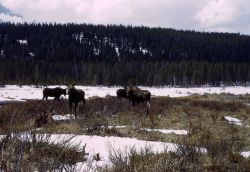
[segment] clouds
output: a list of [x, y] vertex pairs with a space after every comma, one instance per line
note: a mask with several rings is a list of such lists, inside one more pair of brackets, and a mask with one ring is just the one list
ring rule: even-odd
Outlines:
[[210, 31], [231, 32], [238, 32], [250, 34], [250, 30], [245, 29], [250, 27], [250, 25], [247, 19], [248, 18], [250, 17], [250, 12], [248, 6], [250, 5], [249, 1], [245, 0], [207, 0], [205, 4], [202, 7], [196, 14], [194, 17], [198, 24], [198, 28]]
[[5, 22], [10, 22], [19, 23], [23, 22], [22, 18], [18, 16], [12, 16], [7, 14], [1, 13], [0, 14], [0, 21]]
[[15, 13], [14, 13], [10, 10], [0, 4], [0, 21], [7, 22], [13, 22], [17, 23], [18, 22], [22, 22], [22, 17], [19, 15]]
[[233, 1], [227, 0], [211, 0], [207, 2], [207, 3], [203, 8], [203, 9], [198, 12], [195, 17], [201, 25], [206, 27], [210, 27], [227, 24], [231, 22], [237, 18], [237, 12], [236, 8], [232, 2]]
[[249, 0], [190, 0], [186, 1], [180, 0], [104, 0], [0, 0], [0, 4], [13, 11], [22, 14], [24, 20], [30, 22], [34, 21], [41, 22], [66, 22], [112, 24], [125, 24], [154, 26], [169, 27], [180, 29], [186, 29], [210, 31], [225, 31], [246, 33], [250, 34], [248, 30], [250, 26], [247, 21], [250, 16], [248, 8], [250, 4]]

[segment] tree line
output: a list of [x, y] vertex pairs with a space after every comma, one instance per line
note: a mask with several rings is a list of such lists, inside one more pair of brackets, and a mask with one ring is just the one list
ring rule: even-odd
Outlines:
[[0, 84], [55, 84], [62, 83], [66, 81], [74, 81], [81, 84], [92, 85], [126, 85], [130, 84], [137, 85], [173, 85], [180, 86], [197, 85], [244, 84], [248, 84], [250, 80], [250, 36], [230, 33], [210, 33], [190, 31], [180, 31], [172, 29], [110, 25], [72, 24], [22, 24], [0, 23]]

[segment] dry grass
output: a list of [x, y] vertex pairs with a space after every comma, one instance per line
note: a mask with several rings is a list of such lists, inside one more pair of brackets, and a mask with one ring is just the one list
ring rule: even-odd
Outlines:
[[74, 165], [78, 162], [82, 162], [86, 160], [85, 157], [86, 156], [85, 151], [80, 148], [79, 145], [73, 145], [69, 144], [70, 138], [69, 140], [56, 143], [51, 142], [49, 136], [41, 135], [38, 138], [32, 131], [27, 133], [19, 133], [8, 135], [0, 141], [1, 155], [0, 160], [1, 164], [0, 167], [0, 171], [6, 172], [11, 171], [45, 171], [62, 170], [66, 171], [70, 170], [72, 171], [75, 167]]
[[[46, 125], [38, 132], [43, 133], [61, 133], [82, 134], [106, 136], [133, 137], [144, 140], [171, 142], [180, 144], [176, 153], [170, 153], [154, 154], [150, 151], [146, 151], [139, 153], [131, 152], [129, 156], [131, 160], [132, 164], [122, 164], [125, 160], [115, 156], [115, 164], [119, 164], [113, 169], [107, 169], [112, 171], [116, 171], [120, 169], [127, 169], [125, 171], [205, 171], [243, 171], [249, 167], [249, 159], [244, 159], [238, 153], [243, 150], [250, 150], [250, 128], [233, 125], [224, 120], [224, 116], [228, 115], [243, 120], [245, 125], [250, 125], [250, 106], [244, 104], [250, 102], [250, 96], [236, 96], [223, 94], [219, 95], [215, 95], [192, 96], [183, 98], [153, 97], [151, 103], [151, 108], [149, 116], [146, 116], [145, 104], [134, 107], [126, 100], [122, 100], [119, 105], [116, 97], [98, 98], [87, 99], [86, 106], [80, 105], [79, 111], [79, 119], [71, 121], [63, 121], [57, 122], [53, 125]], [[18, 132], [30, 130], [33, 126], [32, 119], [37, 115], [49, 110], [53, 109], [53, 114], [69, 114], [69, 109], [67, 101], [63, 100], [61, 102], [47, 101], [29, 101], [25, 103], [12, 104], [6, 105], [0, 108], [0, 133], [5, 134], [11, 132]], [[151, 132], [140, 129], [143, 128], [174, 129], [185, 129], [189, 131], [188, 136], [183, 136], [172, 134], [163, 134], [159, 132]], [[202, 154], [193, 147], [202, 147], [207, 149], [207, 154]], [[122, 125], [128, 126], [125, 128], [111, 128], [108, 126], [120, 126]], [[152, 125], [152, 118], [154, 123]], [[240, 170], [241, 166], [243, 170]]]
[[[177, 145], [178, 144], [176, 152], [167, 152], [156, 154], [152, 153], [151, 149], [147, 149], [138, 152], [132, 149], [126, 153], [112, 150], [111, 149], [110, 156], [113, 166], [107, 171], [125, 171], [123, 172], [132, 171], [248, 171], [250, 166], [250, 158], [246, 159], [239, 155], [246, 143], [244, 135], [239, 127], [226, 123], [222, 126], [214, 128], [216, 126], [212, 123], [206, 125], [202, 120], [202, 116], [197, 116], [197, 117], [190, 119], [188, 130], [189, 130], [189, 134], [176, 140]], [[219, 120], [215, 122], [218, 124]]]

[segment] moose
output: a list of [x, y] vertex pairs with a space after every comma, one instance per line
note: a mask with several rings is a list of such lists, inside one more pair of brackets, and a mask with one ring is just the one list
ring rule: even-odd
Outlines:
[[36, 116], [34, 120], [34, 123], [35, 127], [41, 127], [48, 124], [52, 124], [54, 123], [54, 119], [52, 117], [52, 113], [49, 111], [44, 111], [43, 113]]
[[137, 87], [128, 87], [127, 90], [127, 94], [129, 101], [132, 101], [133, 105], [133, 106], [137, 105], [141, 102], [146, 102], [150, 103], [151, 95], [151, 93], [147, 90], [142, 90]]
[[129, 99], [127, 92], [127, 87], [124, 87], [124, 89], [118, 89], [116, 92], [116, 96], [117, 94], [118, 101], [122, 99], [122, 98]]
[[75, 119], [77, 119], [76, 108], [77, 110], [78, 103], [82, 101], [84, 106], [85, 106], [86, 103], [85, 98], [85, 93], [84, 91], [80, 89], [76, 89], [75, 87], [75, 83], [73, 84], [66, 84], [68, 92], [68, 100], [70, 108], [70, 112], [72, 115], [72, 108], [73, 102], [75, 106], [74, 109], [75, 115]]
[[129, 101], [132, 101], [133, 106], [138, 105], [142, 102], [146, 102], [147, 104], [147, 114], [149, 113], [150, 105], [151, 93], [147, 90], [142, 90], [137, 87], [128, 87], [127, 90], [127, 94]]
[[46, 99], [47, 101], [48, 97], [54, 97], [54, 101], [55, 100], [59, 101], [60, 96], [63, 95], [65, 96], [66, 94], [66, 89], [63, 89], [59, 87], [55, 87], [57, 88], [44, 88], [43, 91], [43, 96], [42, 100]]
[[126, 86], [125, 85], [123, 89], [118, 89], [116, 92], [116, 93], [118, 100], [123, 99], [121, 98], [129, 99], [130, 102], [130, 100], [128, 94], [129, 89], [140, 89], [138, 87], [134, 87], [130, 86], [131, 87]]

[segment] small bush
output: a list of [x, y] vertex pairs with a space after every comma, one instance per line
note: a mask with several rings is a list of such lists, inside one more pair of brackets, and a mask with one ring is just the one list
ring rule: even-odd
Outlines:
[[4, 162], [5, 167], [5, 171], [50, 171], [62, 169], [73, 169], [76, 163], [85, 161], [85, 150], [81, 150], [78, 145], [74, 146], [68, 144], [71, 139], [67, 140], [67, 142], [53, 143], [50, 142], [50, 136], [45, 136], [40, 135], [39, 138], [34, 134], [28, 133], [20, 134], [12, 135], [0, 141], [0, 145], [2, 152], [1, 162]]

